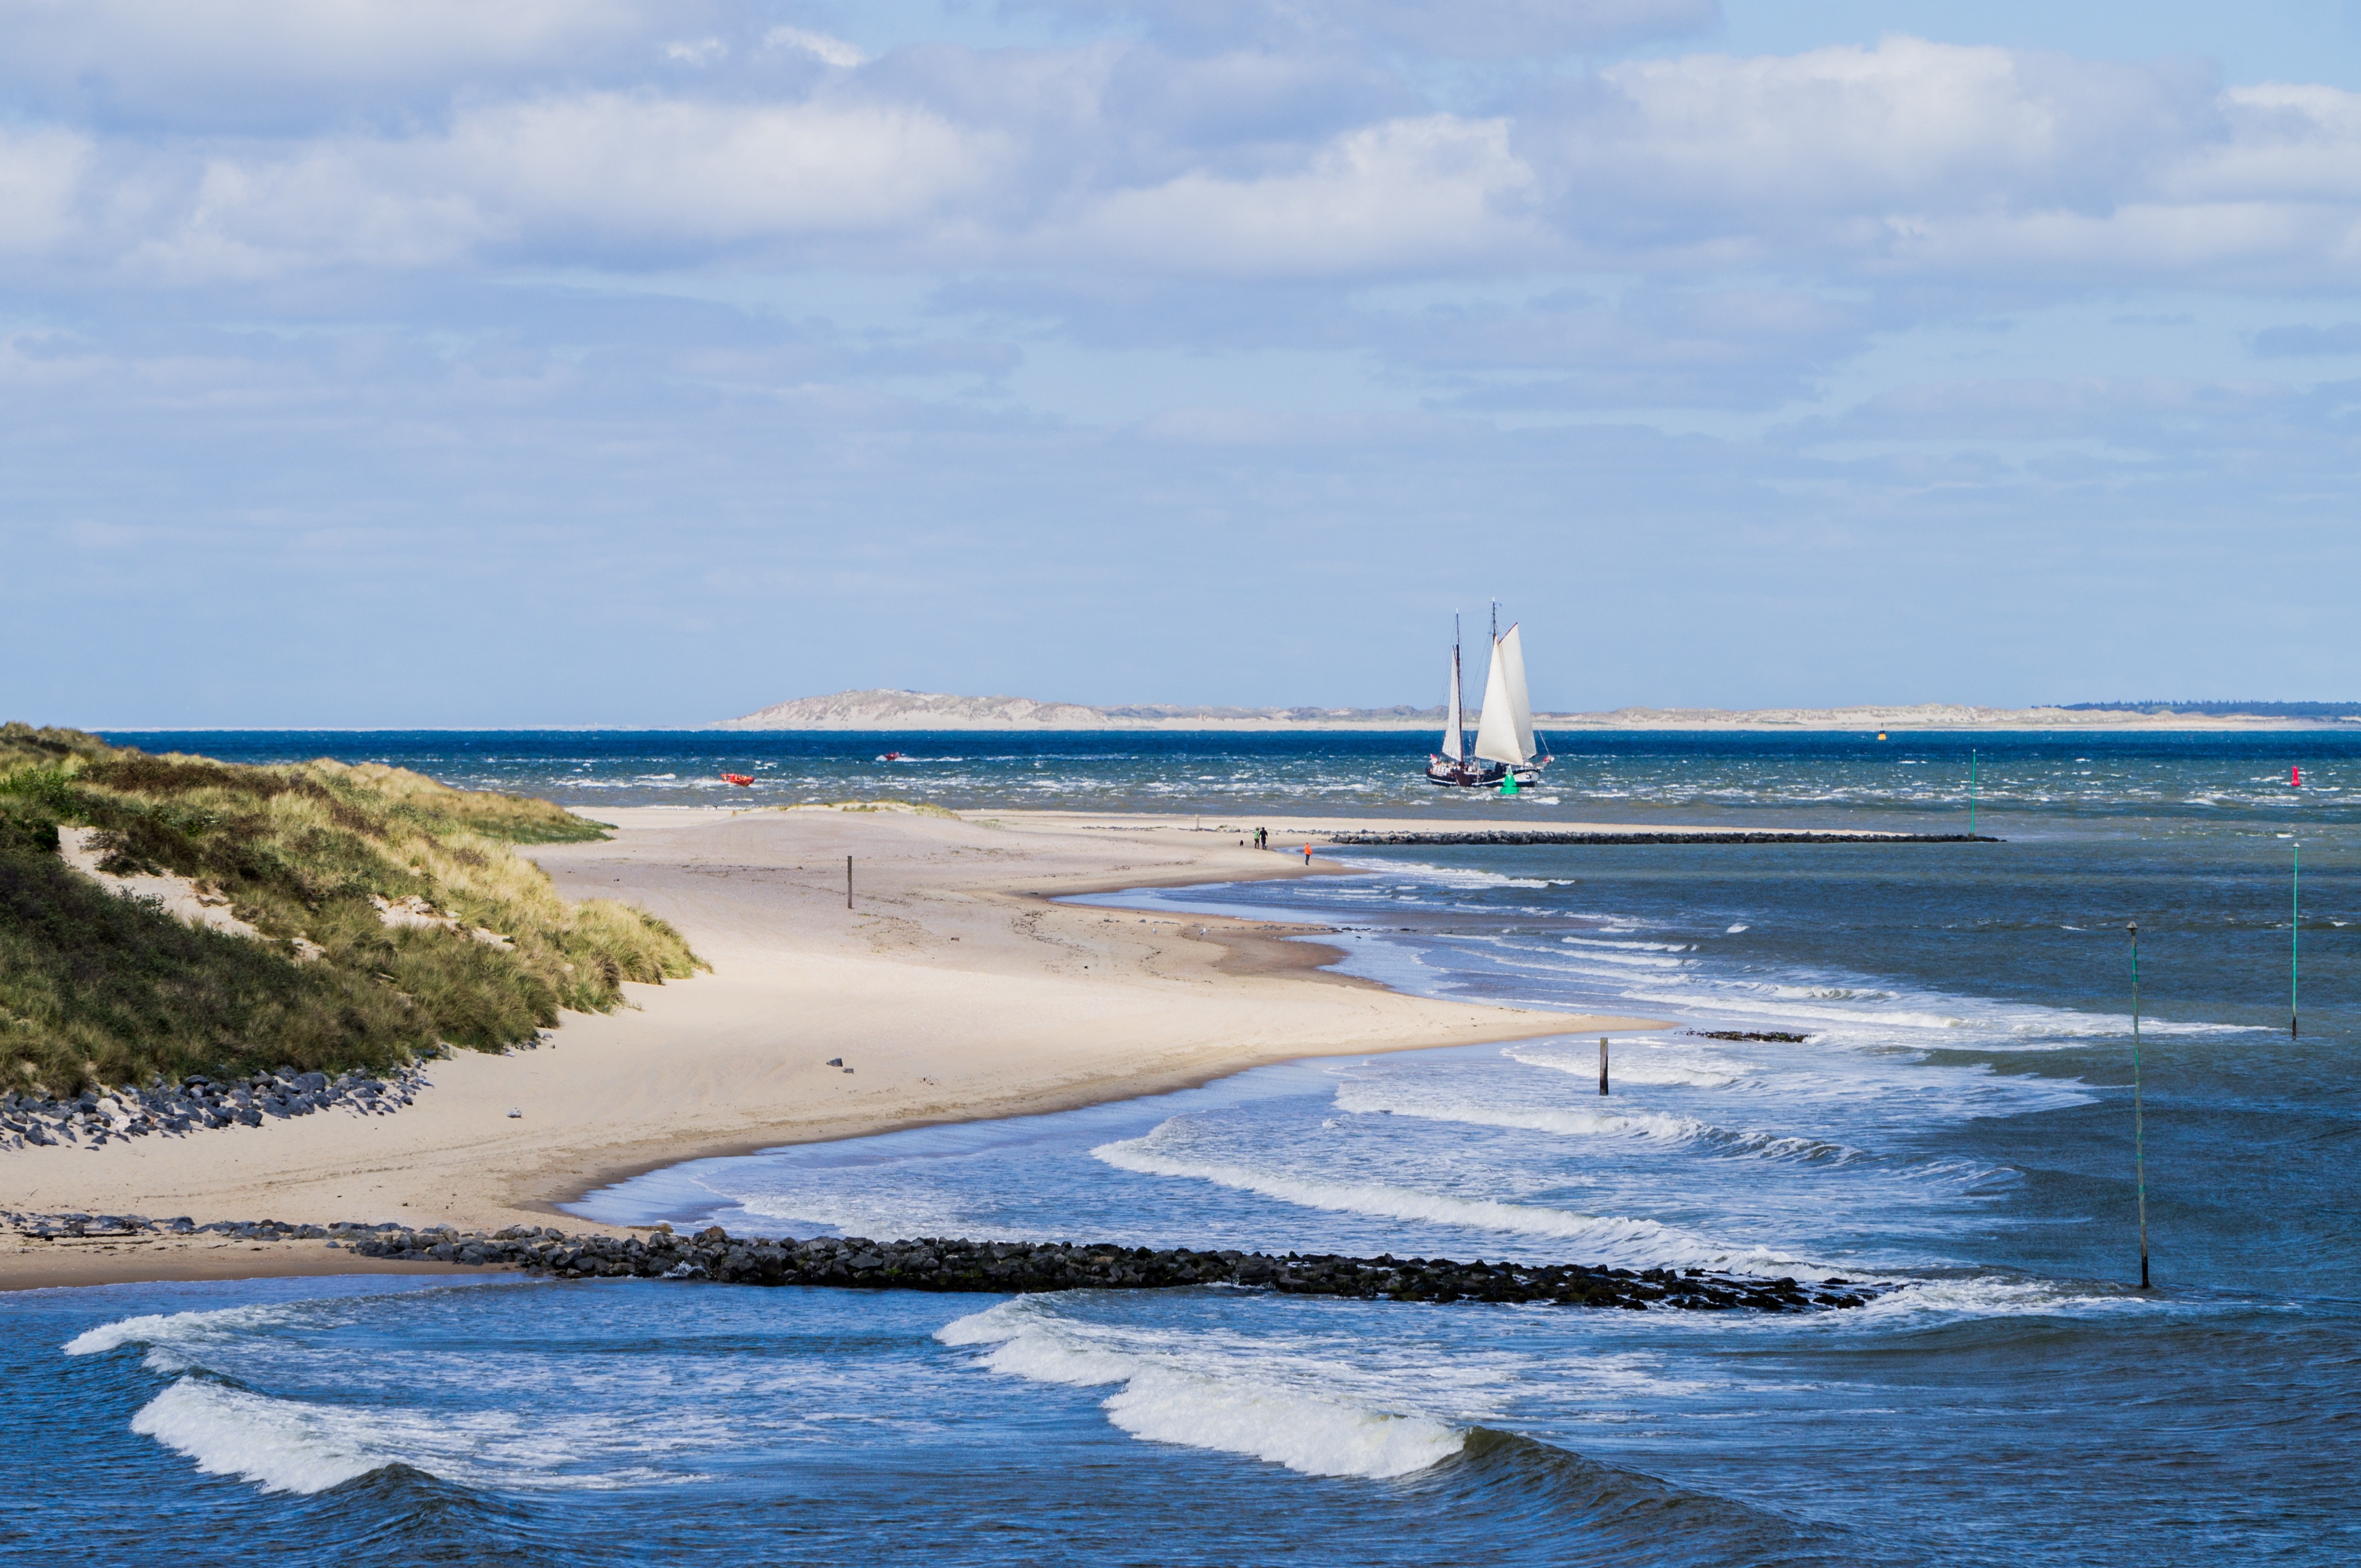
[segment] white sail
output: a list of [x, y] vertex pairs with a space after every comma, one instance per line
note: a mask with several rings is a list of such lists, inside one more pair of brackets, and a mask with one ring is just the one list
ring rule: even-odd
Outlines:
[[1460, 652], [1455, 642], [1451, 655], [1450, 685], [1447, 702], [1447, 721], [1443, 740], [1442, 754], [1455, 762], [1462, 761], [1464, 752], [1464, 720], [1462, 709]]
[[1532, 728], [1518, 628], [1514, 627], [1494, 641], [1475, 749], [1477, 758], [1513, 765], [1525, 764], [1535, 755]]
[[1535, 738], [1519, 627], [1513, 624], [1500, 641], [1500, 657], [1508, 685], [1508, 696], [1521, 761], [1531, 761], [1538, 752]]
[[1510, 764], [1523, 762], [1525, 755], [1518, 750], [1518, 736], [1510, 707], [1509, 682], [1504, 671], [1501, 641], [1496, 640], [1493, 644], [1475, 745], [1477, 758]]

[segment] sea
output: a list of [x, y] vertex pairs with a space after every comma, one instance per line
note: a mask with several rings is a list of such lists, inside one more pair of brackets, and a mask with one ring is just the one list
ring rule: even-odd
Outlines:
[[942, 1563], [2340, 1564], [2361, 1561], [2361, 736], [2343, 730], [2231, 734], [1560, 735], [1545, 784], [1511, 800], [1422, 785], [1423, 735], [416, 733], [117, 735], [120, 741], [258, 762], [329, 754], [599, 807], [899, 798], [970, 811], [1038, 806], [1187, 813], [1226, 831], [1296, 813], [1966, 831], [1993, 843], [1396, 846], [1340, 851], [1345, 875], [1101, 895], [1111, 918], [1227, 912], [1325, 923], [1344, 970], [1423, 995], [1664, 1019], [1674, 1027], [1284, 1063], [1158, 1097], [680, 1164], [583, 1197], [584, 1217], [767, 1234], [948, 1235], [1698, 1268], [1879, 1285], [1865, 1309], [1773, 1314], [1334, 1300], [1219, 1288], [1008, 1297], [442, 1277], [129, 1285], [0, 1296], [9, 1561], [210, 1563]]

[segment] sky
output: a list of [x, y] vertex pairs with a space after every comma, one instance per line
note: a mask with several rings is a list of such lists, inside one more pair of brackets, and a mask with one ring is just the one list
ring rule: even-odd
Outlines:
[[872, 0], [861, 5], [695, 0], [0, 0], [0, 717], [106, 728], [692, 725], [800, 696], [873, 685], [1109, 703], [1436, 704], [1453, 616], [1521, 621], [1541, 708], [2360, 696], [2361, 3], [1854, 0]]

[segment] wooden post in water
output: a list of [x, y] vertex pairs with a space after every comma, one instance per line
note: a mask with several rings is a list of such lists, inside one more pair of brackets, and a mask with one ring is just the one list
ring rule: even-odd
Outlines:
[[1603, 1036], [1599, 1040], [1599, 1094], [1603, 1097], [1609, 1095], [1609, 1061], [1608, 1038]]
[[847, 854], [847, 870], [846, 898], [848, 910], [853, 909], [853, 856]]
[[2144, 1126], [2141, 1076], [2136, 922], [2127, 924], [2131, 945], [2133, 1041], [2135, 1078], [2136, 1179], [2138, 1212], [2141, 1289], [2149, 1289], [2149, 1262], [2145, 1199], [2144, 1163]]
[[1969, 831], [1971, 839], [1975, 836], [1976, 797], [1976, 751], [1971, 747], [1971, 775], [1969, 783]]
[[2290, 894], [2291, 905], [2290, 953], [2290, 1039], [2299, 1037], [2300, 1004], [2300, 840], [2291, 845], [2293, 855]]

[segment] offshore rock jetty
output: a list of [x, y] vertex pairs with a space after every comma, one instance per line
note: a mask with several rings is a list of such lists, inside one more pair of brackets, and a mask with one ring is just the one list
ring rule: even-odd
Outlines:
[[413, 1066], [381, 1074], [350, 1070], [332, 1078], [323, 1072], [300, 1072], [290, 1066], [234, 1080], [191, 1076], [177, 1084], [126, 1085], [111, 1090], [89, 1090], [74, 1099], [60, 1100], [16, 1093], [0, 1094], [0, 1148], [68, 1145], [93, 1149], [115, 1139], [261, 1124], [265, 1118], [284, 1119], [337, 1108], [357, 1114], [386, 1114], [412, 1103], [414, 1091], [428, 1086], [422, 1068]]
[[248, 1243], [319, 1240], [362, 1256], [396, 1261], [511, 1267], [567, 1278], [634, 1277], [747, 1284], [1016, 1294], [1082, 1288], [1144, 1289], [1218, 1284], [1264, 1288], [1279, 1293], [1440, 1302], [1468, 1300], [1632, 1309], [1806, 1310], [1861, 1307], [1883, 1290], [1839, 1278], [1811, 1282], [1665, 1268], [1632, 1269], [1383, 1256], [1369, 1258], [1038, 1243], [928, 1239], [880, 1243], [862, 1238], [772, 1239], [732, 1237], [717, 1226], [683, 1237], [660, 1225], [642, 1236], [570, 1235], [549, 1227], [513, 1226], [492, 1234], [444, 1228], [410, 1229], [392, 1223], [291, 1225], [274, 1221], [196, 1223], [185, 1217], [158, 1222], [140, 1215], [41, 1214], [0, 1211], [0, 1220], [24, 1238], [60, 1245], [213, 1234]]
[[1348, 846], [1404, 845], [1584, 845], [1914, 843], [1997, 843], [2003, 840], [1982, 834], [1917, 834], [1893, 832], [1844, 833], [1795, 830], [1753, 830], [1710, 832], [1655, 831], [1607, 832], [1509, 829], [1424, 832], [1343, 832], [1315, 836], [1315, 842]]
[[642, 1237], [569, 1236], [547, 1228], [513, 1227], [490, 1236], [450, 1231], [379, 1231], [346, 1244], [366, 1256], [517, 1266], [566, 1277], [702, 1278], [739, 1284], [1016, 1293], [1086, 1288], [1159, 1288], [1221, 1284], [1268, 1288], [1280, 1293], [1431, 1301], [1544, 1302], [1597, 1307], [1789, 1310], [1861, 1306], [1876, 1292], [1839, 1280], [1810, 1284], [1662, 1268], [1637, 1270], [1383, 1256], [1369, 1258], [1038, 1243], [928, 1239], [879, 1243], [862, 1238], [735, 1239], [716, 1226], [684, 1238], [659, 1229]]

